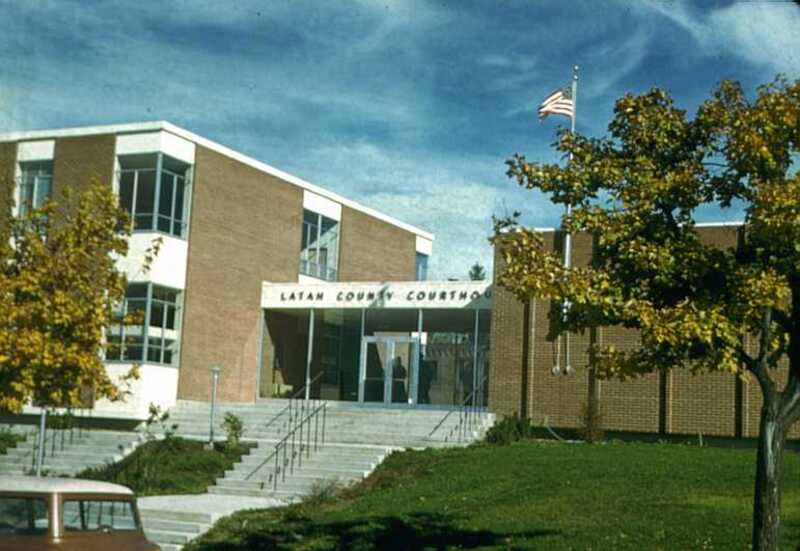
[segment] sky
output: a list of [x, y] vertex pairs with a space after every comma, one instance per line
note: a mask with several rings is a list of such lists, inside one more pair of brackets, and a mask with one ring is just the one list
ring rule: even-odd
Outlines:
[[[429, 269], [431, 279], [464, 278], [476, 260], [491, 270], [492, 217], [521, 211], [523, 222], [538, 227], [558, 226], [561, 211], [546, 196], [520, 188], [505, 176], [505, 160], [519, 152], [532, 160], [559, 161], [551, 147], [557, 128], [570, 122], [562, 116], [538, 122], [535, 109], [549, 92], [570, 82], [573, 65], [578, 65], [577, 131], [592, 136], [604, 136], [617, 97], [658, 86], [670, 90], [678, 105], [692, 113], [722, 79], [740, 80], [749, 93], [781, 72], [793, 80], [800, 76], [800, 6], [790, 2], [697, 2], [629, 0], [434, 1], [368, 0], [170, 1], [0, 0], [0, 132], [159, 120], [168, 121], [435, 234], [436, 239]], [[730, 221], [739, 213], [705, 209], [702, 221]]]

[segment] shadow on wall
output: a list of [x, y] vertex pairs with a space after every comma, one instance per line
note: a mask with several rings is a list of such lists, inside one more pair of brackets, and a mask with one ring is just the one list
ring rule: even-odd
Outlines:
[[454, 526], [453, 517], [441, 514], [418, 513], [410, 515], [373, 517], [368, 516], [346, 521], [319, 523], [307, 518], [300, 518], [293, 522], [262, 524], [242, 522], [236, 538], [224, 538], [224, 542], [203, 538], [191, 544], [192, 551], [242, 551], [256, 549], [293, 549], [298, 548], [331, 549], [372, 549], [391, 550], [424, 549], [472, 549], [490, 546], [508, 546], [529, 539], [556, 535], [561, 532], [554, 530], [535, 530], [510, 534], [501, 534], [486, 530], [469, 530]]

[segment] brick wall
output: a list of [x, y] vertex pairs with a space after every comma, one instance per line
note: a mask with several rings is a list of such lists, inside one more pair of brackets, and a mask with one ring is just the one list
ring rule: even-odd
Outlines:
[[261, 310], [260, 305], [262, 281], [281, 282], [297, 281], [301, 235], [303, 193], [300, 188], [205, 148], [197, 146], [192, 196], [187, 282], [184, 304], [180, 375], [178, 396], [182, 399], [208, 399], [210, 387], [210, 368], [215, 364], [222, 368], [219, 395], [221, 400], [252, 401], [256, 395]]
[[495, 250], [493, 291], [492, 302], [492, 318], [490, 332], [488, 392], [488, 406], [490, 410], [505, 415], [524, 414], [521, 408], [523, 399], [521, 384], [523, 380], [523, 350], [525, 305], [519, 301], [508, 291], [497, 284], [496, 278], [502, 269], [502, 258]]
[[342, 212], [340, 242], [339, 281], [407, 281], [416, 279], [416, 239], [415, 235], [398, 227], [343, 205]]
[[70, 188], [78, 192], [94, 179], [110, 185], [113, 180], [115, 161], [115, 151], [116, 137], [112, 134], [76, 137], [60, 138], [55, 141], [53, 176], [53, 197], [56, 202], [60, 199], [65, 188]]
[[10, 214], [10, 209], [13, 196], [15, 183], [14, 179], [17, 150], [17, 146], [16, 142], [4, 142], [0, 144], [0, 224], [4, 224]]
[[[558, 340], [553, 338], [549, 312], [561, 305], [536, 300], [532, 308], [532, 345], [529, 351], [529, 362], [532, 367], [530, 382], [528, 414], [535, 423], [561, 427], [578, 427], [582, 407], [586, 404], [588, 393], [588, 349], [590, 342], [588, 333], [570, 335], [561, 339], [561, 352], [559, 356]], [[587, 265], [591, 257], [592, 239], [587, 235], [574, 235], [572, 239], [572, 262], [575, 267]], [[548, 232], [542, 235], [547, 247], [558, 251], [563, 257], [564, 237], [562, 233]], [[572, 369], [570, 373], [566, 373], [567, 359], [567, 343], [569, 347], [569, 364]], [[557, 362], [561, 371], [556, 375], [552, 371]]]
[[[589, 335], [571, 335], [570, 343], [572, 374], [564, 374], [565, 359], [563, 349], [560, 358], [561, 374], [555, 376], [551, 371], [556, 362], [556, 346], [549, 334], [551, 328], [548, 314], [553, 305], [545, 301], [531, 301], [529, 308], [529, 320], [525, 320], [525, 305], [498, 286], [494, 291], [490, 364], [489, 408], [502, 415], [523, 411], [536, 423], [566, 428], [579, 426], [581, 410], [588, 397]], [[664, 373], [655, 373], [626, 381], [597, 381], [597, 387], [604, 427], [609, 430], [718, 436], [757, 436], [761, 402], [760, 390], [754, 380], [737, 382], [736, 376], [722, 373], [696, 375], [680, 369]], [[633, 349], [639, 345], [638, 331], [619, 327], [598, 328], [596, 338], [603, 344], [614, 343], [619, 350]], [[701, 242], [720, 247], [736, 247], [739, 229], [735, 226], [700, 227]], [[591, 242], [588, 236], [573, 236], [573, 262], [577, 267], [587, 262], [591, 253]], [[548, 248], [563, 251], [563, 241], [560, 234], [547, 232], [542, 235]], [[528, 328], [528, 358], [523, 358], [524, 326]], [[773, 376], [780, 384], [786, 380], [786, 367]], [[496, 273], [500, 273], [503, 265], [495, 255]], [[800, 427], [794, 427], [792, 437], [800, 437]]]

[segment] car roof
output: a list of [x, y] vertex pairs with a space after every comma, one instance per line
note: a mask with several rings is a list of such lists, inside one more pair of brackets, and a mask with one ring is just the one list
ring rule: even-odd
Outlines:
[[130, 496], [134, 495], [133, 491], [124, 486], [100, 481], [66, 478], [37, 477], [27, 476], [0, 476], [0, 492], [21, 492], [30, 493], [34, 492], [51, 493], [84, 493], [113, 494]]

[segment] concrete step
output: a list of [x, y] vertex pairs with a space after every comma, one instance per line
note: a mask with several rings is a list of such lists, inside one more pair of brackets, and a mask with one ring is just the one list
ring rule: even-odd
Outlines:
[[140, 508], [139, 512], [142, 519], [155, 519], [169, 521], [181, 522], [197, 524], [212, 524], [214, 520], [211, 514], [192, 512], [155, 509]]
[[[54, 454], [51, 441], [46, 442], [43, 469], [49, 475], [62, 474], [73, 475], [87, 468], [100, 467], [120, 459], [135, 449], [144, 440], [139, 432], [105, 431], [85, 431], [80, 439], [74, 433], [72, 444], [69, 443], [68, 433], [62, 433], [65, 437], [62, 450], [60, 433], [50, 432], [51, 437], [56, 434], [56, 444]], [[35, 434], [25, 442], [25, 446], [9, 450], [9, 454], [0, 456], [0, 474], [10, 474], [32, 469], [36, 450], [33, 448], [36, 438]]]
[[154, 530], [148, 529], [145, 525], [145, 535], [147, 539], [159, 545], [166, 544], [174, 544], [183, 545], [189, 542], [191, 538], [190, 535], [183, 532], [176, 532], [161, 530]]
[[175, 533], [185, 533], [190, 536], [196, 536], [206, 529], [209, 524], [199, 523], [194, 523], [182, 521], [165, 520], [154, 518], [143, 518], [143, 522], [148, 530], [156, 531], [160, 532], [163, 531]]

